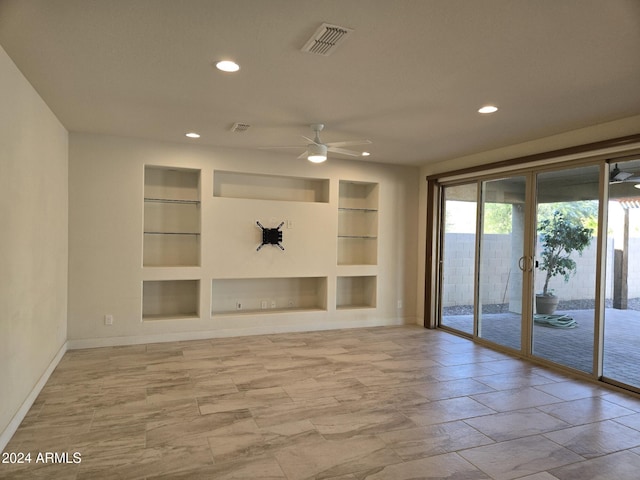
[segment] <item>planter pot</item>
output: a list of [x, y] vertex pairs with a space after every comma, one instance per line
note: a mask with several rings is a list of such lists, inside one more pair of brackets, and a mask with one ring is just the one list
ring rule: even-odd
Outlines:
[[554, 313], [556, 309], [559, 302], [559, 298], [554, 295], [546, 295], [536, 294], [536, 313], [541, 314], [550, 315]]

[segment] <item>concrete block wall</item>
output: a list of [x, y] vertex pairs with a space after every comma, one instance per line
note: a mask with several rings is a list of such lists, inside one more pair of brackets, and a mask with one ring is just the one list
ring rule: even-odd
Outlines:
[[[450, 233], [445, 235], [444, 278], [443, 306], [447, 307], [473, 304], [473, 298], [475, 243], [475, 234]], [[500, 304], [509, 302], [509, 285], [520, 272], [517, 268], [517, 260], [511, 259], [512, 245], [511, 236], [495, 234], [484, 237], [481, 271], [481, 282], [483, 286], [480, 293], [482, 304]], [[562, 277], [554, 277], [550, 283], [550, 288], [564, 300], [593, 299], [595, 294], [597, 240], [595, 236], [592, 242], [582, 255], [573, 255], [577, 265], [576, 273], [565, 283]], [[640, 238], [630, 238], [629, 243], [629, 263], [628, 294], [629, 298], [640, 297]], [[606, 257], [606, 298], [611, 298], [613, 290], [613, 253], [615, 246], [609, 241]], [[535, 280], [535, 292], [541, 292], [544, 282], [544, 272], [538, 271]]]

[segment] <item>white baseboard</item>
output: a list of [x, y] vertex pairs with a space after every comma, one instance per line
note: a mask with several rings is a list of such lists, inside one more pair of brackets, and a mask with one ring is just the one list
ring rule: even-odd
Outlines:
[[133, 345], [179, 341], [202, 340], [217, 338], [286, 333], [368, 327], [399, 325], [415, 325], [415, 317], [411, 318], [381, 319], [372, 319], [343, 322], [327, 322], [317, 325], [280, 325], [245, 328], [171, 333], [153, 334], [130, 336], [110, 337], [68, 340], [68, 350], [105, 347]]
[[68, 342], [65, 342], [56, 354], [34, 387], [7, 426], [0, 434], [0, 452], [2, 452], [13, 436], [50, 377], [53, 372], [68, 349]]

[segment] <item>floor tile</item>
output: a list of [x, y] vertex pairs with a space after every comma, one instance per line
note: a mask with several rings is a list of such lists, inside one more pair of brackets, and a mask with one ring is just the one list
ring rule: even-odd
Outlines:
[[553, 383], [554, 381], [545, 376], [540, 375], [531, 371], [525, 371], [517, 374], [509, 373], [505, 373], [489, 375], [484, 375], [475, 377], [476, 380], [483, 383], [496, 390], [511, 390], [519, 388]]
[[482, 480], [491, 478], [455, 453], [445, 454], [411, 461], [398, 464], [388, 465], [376, 472], [366, 476], [366, 480], [386, 480], [445, 479], [468, 480]]
[[391, 450], [387, 448], [383, 441], [373, 436], [362, 436], [362, 437], [340, 440], [331, 440], [319, 439], [313, 442], [293, 446], [277, 451], [274, 455], [289, 480], [299, 480], [311, 478], [323, 478], [376, 469], [388, 465], [402, 462], [401, 458]]
[[384, 441], [387, 446], [392, 449], [405, 461], [452, 452], [483, 445], [494, 443], [492, 439], [461, 421], [453, 422], [399, 430], [378, 434], [377, 436]]
[[547, 405], [540, 406], [539, 409], [562, 420], [574, 425], [578, 425], [634, 414], [635, 412], [619, 405], [609, 402], [602, 397], [592, 397], [583, 399]]
[[550, 415], [543, 413], [536, 409], [525, 409], [471, 418], [464, 421], [492, 439], [499, 442], [561, 429], [571, 426], [569, 424]]
[[495, 411], [472, 399], [467, 397], [460, 397], [451, 399], [443, 400], [415, 405], [409, 405], [399, 408], [400, 412], [404, 414], [415, 423], [422, 426], [427, 425], [441, 423], [495, 413]]
[[420, 384], [418, 387], [412, 389], [422, 396], [432, 401], [484, 393], [494, 392], [494, 389], [482, 383], [469, 378], [445, 381], [438, 382], [438, 381]]
[[581, 456], [541, 436], [532, 436], [475, 448], [460, 452], [460, 455], [489, 475], [493, 480], [508, 480], [548, 470], [552, 468], [577, 462], [583, 460]]
[[640, 432], [610, 420], [606, 421], [598, 422], [565, 429], [545, 434], [546, 437], [586, 458], [594, 457], [618, 451], [632, 448], [640, 446]]
[[520, 389], [507, 390], [474, 395], [470, 397], [494, 410], [503, 412], [507, 411], [556, 403], [560, 403], [560, 399], [531, 387], [518, 388]]
[[640, 456], [626, 451], [616, 453], [549, 470], [558, 480], [636, 480], [639, 478], [640, 466]]
[[535, 474], [526, 476], [519, 479], [517, 480], [558, 480], [558, 478], [554, 476], [547, 472], [543, 472]]
[[607, 391], [597, 386], [587, 384], [583, 384], [572, 381], [562, 381], [554, 383], [535, 386], [535, 388], [559, 398], [563, 400], [573, 400], [601, 395]]
[[640, 432], [640, 414], [634, 414], [632, 415], [624, 416], [615, 418], [614, 421], [621, 424], [632, 428]]
[[352, 412], [336, 415], [320, 416], [312, 419], [311, 422], [322, 436], [327, 439], [334, 439], [349, 438], [362, 435], [369, 435], [403, 429], [416, 427], [416, 424], [411, 421], [406, 417], [393, 409], [389, 409], [383, 410], [379, 409], [366, 411]]

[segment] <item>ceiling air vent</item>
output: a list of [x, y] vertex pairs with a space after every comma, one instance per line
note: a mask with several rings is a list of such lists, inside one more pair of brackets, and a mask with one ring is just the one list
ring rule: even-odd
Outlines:
[[340, 45], [353, 30], [345, 27], [323, 23], [314, 34], [307, 42], [302, 49], [303, 52], [306, 52], [320, 55], [327, 56], [334, 52], [336, 48]]
[[250, 127], [250, 125], [246, 123], [241, 123], [235, 122], [231, 128], [232, 133], [233, 132], [243, 132], [247, 131]]

